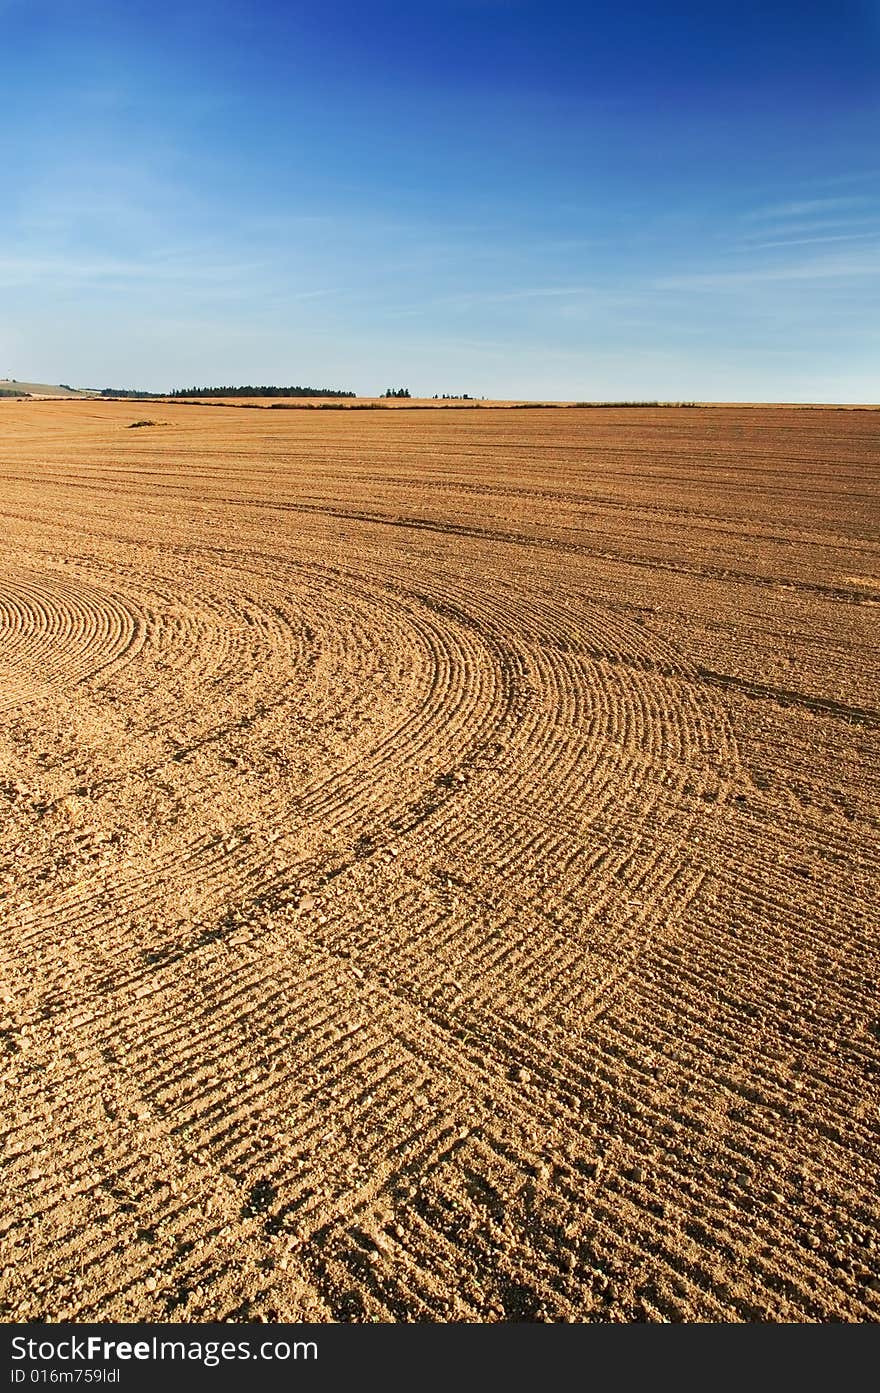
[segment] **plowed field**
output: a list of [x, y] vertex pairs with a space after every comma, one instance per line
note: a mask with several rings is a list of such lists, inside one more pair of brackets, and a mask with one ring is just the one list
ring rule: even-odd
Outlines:
[[869, 1321], [880, 1317], [880, 1019], [877, 916], [880, 790], [878, 412], [792, 409], [299, 411], [77, 401], [0, 404], [0, 1090], [3, 1168], [0, 1316], [8, 1320], [557, 1321]]

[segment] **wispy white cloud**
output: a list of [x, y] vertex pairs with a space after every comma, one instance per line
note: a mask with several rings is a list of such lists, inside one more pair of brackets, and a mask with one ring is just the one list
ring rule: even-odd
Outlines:
[[817, 283], [849, 279], [880, 278], [880, 247], [876, 250], [818, 257], [786, 264], [733, 270], [718, 270], [661, 277], [653, 282], [654, 288], [660, 290], [733, 290], [752, 285], [792, 282]]
[[440, 308], [466, 309], [488, 305], [547, 299], [552, 300], [591, 297], [600, 293], [594, 287], [582, 285], [558, 287], [523, 287], [505, 290], [468, 292], [435, 297], [425, 300], [416, 305], [402, 306], [398, 312], [402, 315], [419, 313], [427, 309]]
[[741, 237], [744, 242], [754, 242], [772, 236], [817, 235], [844, 229], [850, 231], [861, 228], [874, 229], [880, 227], [880, 216], [860, 215], [832, 218], [816, 217], [794, 222], [783, 220], [777, 223], [754, 228], [742, 233]]
[[92, 259], [63, 254], [43, 256], [11, 253], [0, 257], [0, 283], [11, 288], [42, 282], [59, 287], [67, 285], [96, 285], [178, 283], [202, 287], [235, 284], [249, 274], [259, 270], [260, 266], [237, 263], [210, 263], [195, 255], [184, 259], [159, 258], [147, 260], [108, 258]]
[[867, 232], [800, 237], [784, 238], [754, 242], [749, 243], [748, 251], [761, 249], [822, 243], [835, 243], [880, 238], [880, 228]]
[[[495, 292], [476, 292], [468, 296], [458, 297], [460, 303], [499, 303], [530, 299], [581, 297], [593, 293], [593, 287], [578, 285], [561, 287], [527, 287]], [[451, 303], [457, 297], [451, 297], [444, 303]]]
[[811, 199], [782, 203], [751, 210], [743, 215], [748, 220], [760, 220], [778, 218], [788, 218], [823, 213], [849, 207], [863, 205], [869, 200], [864, 195], [849, 195]]

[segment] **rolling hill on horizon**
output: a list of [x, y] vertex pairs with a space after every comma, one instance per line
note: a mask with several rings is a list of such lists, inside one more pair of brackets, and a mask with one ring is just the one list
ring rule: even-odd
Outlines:
[[13, 379], [0, 379], [0, 393], [28, 396], [66, 397], [83, 397], [100, 395], [95, 389], [75, 389], [62, 384], [55, 385], [20, 381]]

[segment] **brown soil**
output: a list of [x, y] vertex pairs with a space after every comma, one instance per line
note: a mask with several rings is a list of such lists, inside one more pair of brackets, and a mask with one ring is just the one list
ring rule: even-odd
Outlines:
[[5, 1320], [868, 1321], [880, 1317], [880, 1232], [876, 1196], [880, 1102], [877, 905], [880, 800], [878, 414], [786, 409], [274, 412], [162, 403], [160, 423], [133, 432], [137, 403], [0, 404], [0, 915], [1, 1315]]

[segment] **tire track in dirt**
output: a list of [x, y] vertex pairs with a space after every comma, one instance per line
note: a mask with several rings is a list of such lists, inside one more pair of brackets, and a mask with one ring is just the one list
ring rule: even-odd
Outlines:
[[[502, 641], [491, 630], [500, 628], [496, 617], [490, 625], [483, 619], [478, 627], [472, 619], [462, 620], [463, 612], [454, 610], [448, 601], [419, 595], [417, 599], [426, 614], [432, 616], [429, 627], [434, 631], [428, 646], [432, 656], [431, 690], [440, 690], [445, 698], [445, 719], [461, 721], [463, 694], [461, 675], [471, 671], [486, 672], [485, 654], [479, 655], [482, 661], [474, 661], [474, 655], [465, 648], [459, 650], [455, 664], [445, 663], [437, 656], [450, 651], [450, 634], [453, 620], [458, 631], [460, 644], [476, 628], [481, 629], [484, 643], [487, 635], [491, 635], [497, 651], [503, 653]], [[361, 788], [363, 783], [363, 770], [348, 771], [342, 780], [337, 779], [313, 793], [310, 801], [307, 793], [304, 800], [306, 810], [312, 815], [324, 816], [329, 809], [334, 816], [350, 817], [352, 813], [350, 806], [352, 792]], [[517, 779], [529, 788], [533, 767], [547, 767], [548, 758], [541, 739], [537, 739], [532, 726], [527, 726], [523, 739], [524, 749], [536, 748], [532, 764], [520, 770]], [[139, 907], [137, 883], [133, 895], [128, 895], [118, 883], [106, 897], [112, 907], [107, 919], [107, 928], [116, 924], [119, 908], [124, 905], [131, 912]], [[624, 749], [632, 738], [628, 717], [620, 718], [617, 713], [618, 695], [614, 695], [611, 729], [622, 739], [618, 748]], [[429, 708], [427, 716], [423, 716], [423, 727], [436, 740], [443, 732], [443, 721], [438, 721], [436, 711]], [[95, 931], [94, 905], [87, 903], [79, 908], [80, 917], [90, 933]], [[550, 693], [551, 708], [559, 694], [559, 676], [552, 666], [549, 670], [553, 677], [553, 687]], [[474, 724], [479, 740], [485, 741], [487, 735], [484, 718]], [[523, 669], [525, 664], [522, 653], [514, 665], [508, 653], [504, 660], [508, 670], [513, 666]], [[635, 702], [637, 722], [644, 722], [644, 699]], [[541, 855], [542, 847], [535, 847], [533, 839], [523, 850], [534, 857]], [[504, 778], [495, 794], [496, 804], [502, 805], [505, 798]], [[396, 748], [399, 743], [399, 728], [388, 737], [387, 744]], [[102, 966], [97, 990], [106, 989], [105, 978], [107, 963]], [[31, 932], [39, 934], [44, 920], [37, 918], [29, 927]], [[178, 1065], [179, 1071], [187, 1068], [188, 1052], [186, 1048]], [[254, 1102], [246, 1100], [239, 1111], [245, 1116]], [[519, 709], [513, 709], [515, 723], [522, 726], [522, 715]], [[153, 866], [149, 880], [154, 884], [156, 875], [164, 868]], [[374, 756], [373, 764], [378, 769], [383, 761], [383, 752], [380, 746], [378, 761]], [[209, 1097], [207, 1107], [207, 1115], [219, 1103]], [[198, 1111], [191, 1119], [190, 1125], [196, 1126], [203, 1113]], [[409, 742], [411, 751], [422, 752], [417, 740]], [[433, 616], [439, 614], [445, 622], [442, 628], [435, 624]], [[537, 966], [533, 963], [527, 963], [526, 968], [533, 977]], [[202, 884], [207, 878], [205, 864], [200, 867]], [[228, 861], [222, 863], [223, 877], [228, 876]], [[123, 942], [118, 951], [127, 952], [130, 945]], [[229, 885], [224, 881], [222, 888], [224, 894], [229, 894]], [[52, 915], [58, 914], [58, 905], [52, 905]], [[466, 1087], [470, 1081], [466, 1073], [462, 1083]], [[458, 678], [451, 674], [451, 667], [457, 668]], [[373, 613], [372, 630], [376, 630], [376, 617]], [[136, 988], [138, 999], [142, 1001], [141, 988]], [[438, 829], [431, 830], [433, 838], [438, 838]], [[390, 804], [390, 813], [396, 812], [393, 800]], [[117, 977], [117, 990], [123, 985]], [[163, 1022], [167, 1007], [163, 1005]], [[372, 812], [376, 811], [374, 796]], [[505, 633], [502, 624], [500, 632]]]
[[103, 592], [92, 585], [75, 583], [53, 575], [12, 572], [0, 573], [0, 711], [9, 711], [55, 687], [80, 682], [99, 671], [111, 670], [120, 663], [134, 659], [144, 639], [139, 614], [115, 594]]
[[[621, 720], [615, 709], [615, 715], [611, 728], [618, 737], [622, 737], [621, 743], [621, 748], [627, 747], [628, 742], [628, 737], [632, 737], [632, 731], [628, 731], [628, 725], [627, 720]], [[546, 754], [540, 746], [540, 742], [535, 740], [532, 731], [529, 731], [529, 735], [525, 741], [526, 749], [531, 745], [537, 744], [537, 763], [546, 766]], [[260, 1100], [247, 1100], [238, 1112], [243, 1116], [248, 1116], [249, 1112]], [[636, 700], [636, 711], [641, 715], [645, 706], [645, 702]], [[187, 1055], [180, 1062], [180, 1067], [182, 1071], [187, 1065]], [[219, 1104], [216, 1099], [212, 1099], [212, 1106], [215, 1110]], [[486, 1021], [483, 1017], [483, 1038], [485, 1038]], [[535, 858], [535, 848], [529, 847], [528, 849]], [[528, 786], [528, 780], [523, 774], [520, 779], [525, 779], [526, 786]], [[448, 605], [445, 605], [444, 612], [448, 615]], [[631, 670], [634, 664], [628, 663], [628, 670]], [[639, 664], [635, 664], [635, 670], [639, 671]], [[522, 1042], [518, 1042], [519, 1049], [522, 1049]], [[440, 606], [428, 606], [435, 610]], [[529, 967], [533, 973], [533, 964], [529, 964]], [[614, 708], [617, 708], [618, 703], [614, 701]], [[118, 895], [113, 897], [118, 900]]]

